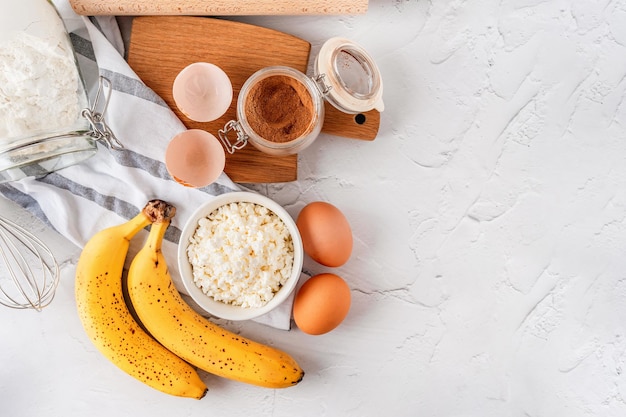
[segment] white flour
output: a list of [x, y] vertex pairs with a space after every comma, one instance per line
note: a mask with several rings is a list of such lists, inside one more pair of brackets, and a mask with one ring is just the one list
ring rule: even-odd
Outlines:
[[55, 39], [44, 39], [22, 32], [13, 38], [0, 43], [0, 145], [10, 142], [12, 138], [24, 137], [41, 130], [52, 131], [72, 126], [78, 117], [81, 109], [85, 104], [82, 100], [83, 95], [77, 93], [81, 83], [67, 35], [60, 31]]

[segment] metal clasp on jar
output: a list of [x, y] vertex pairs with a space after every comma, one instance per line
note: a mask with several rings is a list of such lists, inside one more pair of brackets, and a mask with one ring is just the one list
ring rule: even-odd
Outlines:
[[[244, 131], [241, 126], [241, 124], [237, 121], [232, 120], [227, 123], [224, 128], [218, 130], [218, 135], [222, 143], [230, 155], [232, 154], [237, 150], [241, 149], [247, 145], [248, 139], [248, 135]], [[233, 131], [236, 132], [237, 140], [232, 144], [229, 138], [228, 139], [228, 134]]]
[[[97, 141], [102, 141], [105, 145], [111, 149], [118, 150], [124, 149], [123, 144], [118, 140], [113, 132], [107, 124], [104, 118], [110, 99], [112, 88], [111, 82], [106, 78], [100, 75], [98, 89], [92, 107], [83, 109], [81, 114], [89, 122], [91, 129], [90, 135]], [[105, 96], [101, 111], [98, 111], [102, 94]]]
[[327, 96], [332, 89], [331, 85], [326, 84], [325, 80], [326, 74], [322, 73], [312, 78], [312, 79], [315, 83], [323, 97]]

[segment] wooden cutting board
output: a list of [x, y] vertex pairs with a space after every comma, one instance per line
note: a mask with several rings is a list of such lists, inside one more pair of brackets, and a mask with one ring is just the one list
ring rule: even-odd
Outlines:
[[[217, 136], [219, 131], [229, 120], [236, 120], [236, 100], [243, 84], [256, 70], [275, 65], [286, 65], [306, 73], [311, 48], [310, 43], [297, 37], [273, 30], [252, 25], [213, 18], [184, 16], [144, 16], [133, 19], [127, 59], [129, 64], [145, 84], [161, 96], [188, 128], [203, 129]], [[189, 64], [202, 61], [214, 63], [222, 68], [230, 77], [233, 87], [233, 102], [225, 115], [213, 122], [203, 123], [190, 120], [178, 110], [174, 102], [171, 89], [176, 75]], [[227, 153], [225, 171], [233, 181], [241, 183], [269, 183], [293, 181], [297, 179], [297, 155], [278, 157], [265, 154], [249, 145], [231, 155]], [[364, 113], [365, 119], [344, 113], [327, 104], [322, 131], [330, 134], [364, 140], [373, 140], [378, 132], [380, 116], [376, 110]]]

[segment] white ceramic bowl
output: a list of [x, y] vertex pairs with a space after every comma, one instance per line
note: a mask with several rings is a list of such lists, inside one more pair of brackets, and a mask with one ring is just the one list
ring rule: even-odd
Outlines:
[[[286, 210], [273, 200], [259, 194], [248, 192], [232, 192], [217, 196], [197, 208], [189, 218], [182, 231], [178, 249], [178, 258], [179, 268], [184, 286], [190, 296], [200, 307], [213, 316], [233, 321], [252, 319], [267, 313], [285, 301], [295, 288], [300, 276], [303, 264], [303, 249], [301, 237], [295, 222]], [[186, 253], [190, 238], [197, 228], [199, 220], [205, 217], [219, 207], [234, 202], [249, 202], [264, 206], [276, 214], [285, 224], [292, 238], [294, 249], [293, 271], [287, 281], [268, 303], [259, 308], [245, 308], [220, 302], [205, 294], [193, 281], [192, 267]]]

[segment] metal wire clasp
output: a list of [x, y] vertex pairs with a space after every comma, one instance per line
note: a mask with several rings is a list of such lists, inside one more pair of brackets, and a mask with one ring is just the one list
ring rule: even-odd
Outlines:
[[[224, 128], [218, 130], [218, 134], [221, 141], [224, 146], [229, 153], [229, 154], [233, 154], [237, 150], [241, 149], [247, 144], [248, 138], [247, 134], [243, 130], [239, 122], [231, 120], [226, 124]], [[228, 133], [232, 132], [233, 131], [236, 133], [237, 139], [233, 144], [228, 137]]]
[[[99, 80], [98, 88], [94, 102], [91, 108], [82, 109], [82, 116], [86, 118], [90, 124], [92, 130], [91, 135], [96, 141], [102, 141], [108, 148], [115, 150], [120, 150], [124, 149], [123, 144], [118, 140], [113, 132], [105, 122], [104, 118], [110, 99], [112, 89], [111, 82], [106, 78], [100, 75]], [[104, 101], [101, 112], [98, 108], [103, 95], [104, 95]]]
[[326, 74], [320, 74], [312, 78], [322, 95], [324, 96], [328, 95], [330, 91], [332, 88], [332, 86], [327, 84], [325, 81]]

